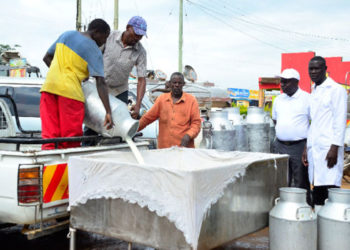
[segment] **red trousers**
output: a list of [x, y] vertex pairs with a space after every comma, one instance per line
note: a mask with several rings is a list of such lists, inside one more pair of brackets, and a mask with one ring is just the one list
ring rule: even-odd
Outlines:
[[[41, 92], [40, 109], [40, 113], [42, 129], [42, 138], [46, 139], [51, 138], [64, 137], [81, 136], [83, 135], [82, 126], [84, 118], [84, 103], [79, 101], [46, 92]], [[81, 142], [62, 142], [64, 143], [59, 143], [58, 148], [64, 148], [79, 147]], [[42, 144], [42, 149], [44, 150], [55, 149], [55, 144], [53, 143]]]

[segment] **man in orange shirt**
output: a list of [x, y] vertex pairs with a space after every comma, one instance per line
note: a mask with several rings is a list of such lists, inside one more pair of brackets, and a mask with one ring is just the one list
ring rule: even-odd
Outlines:
[[156, 99], [155, 103], [149, 111], [141, 117], [140, 122], [139, 131], [146, 127], [149, 124], [158, 119], [159, 121], [158, 148], [167, 148], [173, 146], [177, 146], [194, 148], [194, 139], [200, 131], [201, 123], [200, 114], [197, 101], [195, 97], [187, 93], [182, 90], [185, 83], [183, 74], [176, 72], [171, 75], [170, 82], [170, 86], [171, 92], [162, 94]]

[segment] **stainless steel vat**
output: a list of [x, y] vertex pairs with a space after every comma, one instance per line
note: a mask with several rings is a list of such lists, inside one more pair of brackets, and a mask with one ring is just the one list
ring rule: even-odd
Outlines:
[[350, 249], [350, 190], [346, 189], [341, 189], [333, 188], [328, 190], [329, 197], [324, 206], [319, 210], [318, 217], [318, 250], [346, 250]]
[[112, 118], [114, 123], [114, 127], [108, 131], [103, 125], [105, 117], [105, 110], [102, 102], [99, 97], [96, 87], [95, 83], [88, 81], [82, 84], [82, 88], [85, 96], [85, 111], [84, 124], [97, 132], [102, 134], [106, 136], [121, 136], [125, 140], [126, 137], [133, 137], [136, 133], [139, 125], [138, 121], [131, 118], [127, 105], [118, 99], [111, 95], [109, 95], [109, 100], [112, 113]]
[[210, 117], [209, 121], [212, 125], [212, 149], [217, 149], [227, 151], [231, 151], [235, 150], [235, 129], [231, 122], [228, 119], [228, 113], [225, 111], [213, 111], [210, 113]]
[[[268, 223], [268, 213], [272, 207], [273, 202], [278, 194], [278, 188], [287, 185], [287, 174], [288, 158], [285, 156], [280, 156], [276, 160], [276, 168], [274, 159], [266, 160], [254, 163], [248, 166], [245, 175], [227, 186], [222, 197], [210, 208], [203, 222], [198, 242], [198, 249], [210, 249], [222, 245], [242, 236], [266, 227]], [[151, 211], [146, 207], [140, 207], [139, 205], [130, 203], [121, 199], [102, 199], [90, 200], [86, 203], [71, 208], [71, 227], [82, 230], [102, 234], [110, 237], [114, 237], [125, 241], [137, 243], [159, 249], [193, 249], [186, 242], [182, 232], [177, 229], [174, 224], [165, 217], [159, 217], [156, 213]]]
[[246, 120], [247, 124], [247, 128], [248, 140], [249, 151], [254, 152], [270, 152], [270, 141], [269, 137], [270, 125], [267, 120], [266, 116], [262, 108], [254, 107], [249, 107], [248, 110]]
[[235, 129], [235, 150], [242, 151], [249, 151], [248, 140], [247, 130], [247, 126], [245, 122], [240, 114], [240, 110], [239, 107], [233, 107], [235, 108], [230, 108], [224, 109], [228, 111], [228, 118], [232, 123]]
[[316, 250], [317, 246], [317, 220], [316, 215], [306, 201], [306, 190], [298, 188], [285, 187], [280, 189], [280, 200], [277, 199], [275, 207], [270, 211], [269, 218], [269, 240], [270, 250]]
[[199, 146], [201, 148], [211, 149], [213, 148], [212, 141], [212, 124], [208, 121], [204, 121], [202, 124], [202, 139]]
[[273, 142], [275, 138], [276, 133], [275, 130], [275, 125], [270, 115], [270, 112], [266, 111], [265, 113], [267, 117], [267, 121], [268, 121], [270, 127], [269, 130], [269, 134], [270, 148], [270, 152], [273, 152]]

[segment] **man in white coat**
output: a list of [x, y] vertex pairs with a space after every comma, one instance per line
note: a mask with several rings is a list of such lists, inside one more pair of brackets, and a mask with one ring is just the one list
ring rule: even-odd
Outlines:
[[308, 170], [310, 183], [314, 184], [313, 193], [313, 202], [316, 212], [328, 197], [328, 188], [341, 187], [342, 173], [343, 175], [344, 139], [346, 123], [347, 105], [347, 95], [345, 89], [329, 77], [325, 76], [327, 68], [325, 59], [321, 57], [317, 56], [310, 60], [308, 69], [311, 80], [315, 83], [312, 89], [310, 104], [311, 125], [308, 133], [307, 144], [307, 151], [304, 149], [303, 160], [304, 164], [310, 168]]

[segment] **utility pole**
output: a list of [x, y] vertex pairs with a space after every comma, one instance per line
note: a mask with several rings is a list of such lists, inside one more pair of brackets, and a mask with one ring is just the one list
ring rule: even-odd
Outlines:
[[119, 12], [118, 7], [119, 9], [119, 0], [115, 0], [114, 3], [114, 30], [118, 30], [118, 24]]
[[182, 72], [182, 55], [183, 37], [183, 0], [178, 0], [180, 1], [179, 14], [179, 47], [178, 64], [178, 71], [181, 72]]
[[82, 24], [81, 21], [81, 0], [77, 0], [77, 8], [76, 23], [76, 29], [77, 31], [81, 31]]

